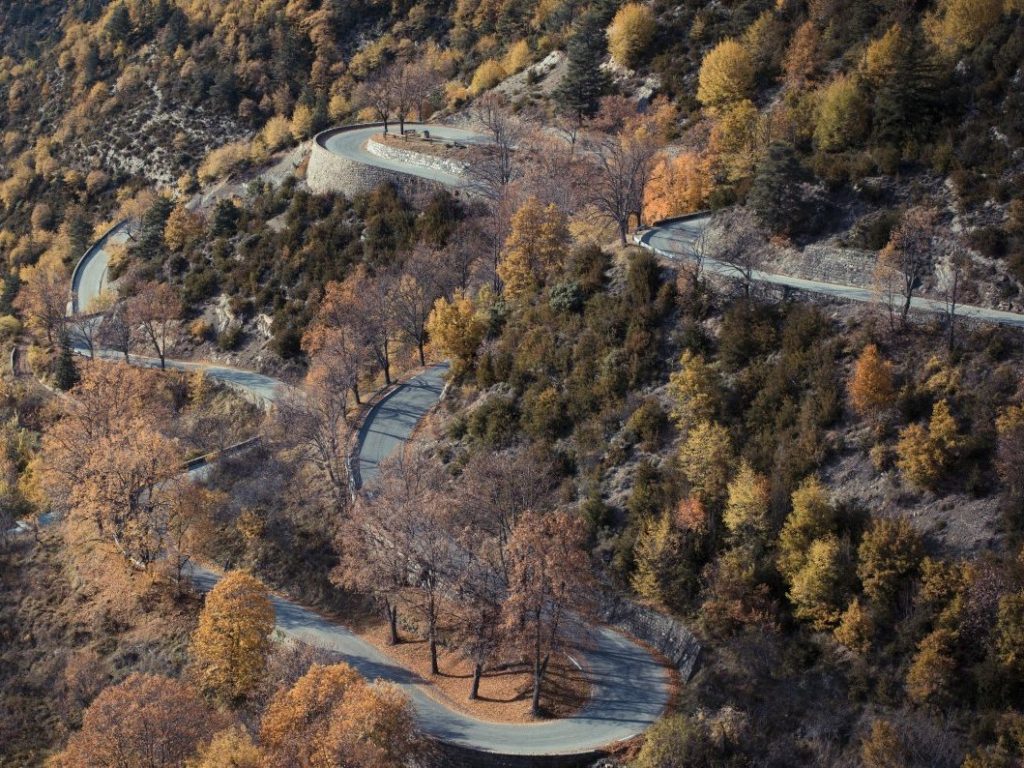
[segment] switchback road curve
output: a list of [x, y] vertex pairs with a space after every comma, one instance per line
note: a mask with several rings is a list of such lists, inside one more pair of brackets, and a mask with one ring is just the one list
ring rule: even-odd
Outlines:
[[[385, 654], [344, 627], [295, 602], [275, 595], [276, 628], [285, 635], [336, 652], [367, 678], [387, 680], [400, 686], [412, 700], [421, 729], [433, 738], [478, 752], [521, 757], [590, 755], [643, 732], [665, 712], [671, 696], [671, 680], [668, 671], [649, 651], [619, 632], [605, 627], [593, 628], [588, 649], [580, 652], [591, 678], [591, 696], [584, 708], [573, 717], [527, 724], [496, 723], [480, 720], [448, 707], [428, 694], [429, 684], [391, 661]], [[373, 480], [379, 462], [408, 443], [417, 425], [439, 400], [447, 364], [437, 364], [402, 383], [368, 411], [358, 437], [357, 463], [364, 482]], [[127, 237], [127, 227], [114, 229], [89, 249], [74, 272], [75, 298], [68, 311], [85, 310], [106, 286], [110, 244], [118, 237]], [[167, 368], [202, 371], [266, 403], [272, 403], [288, 385], [275, 379], [249, 371], [190, 361], [167, 360]], [[196, 565], [192, 570], [196, 585], [205, 592], [212, 588], [220, 576]], [[400, 169], [404, 172], [436, 180], [433, 169], [410, 165]], [[132, 355], [131, 363], [150, 366], [160, 365], [156, 359]], [[124, 359], [120, 353], [102, 349], [96, 355], [105, 359]]]

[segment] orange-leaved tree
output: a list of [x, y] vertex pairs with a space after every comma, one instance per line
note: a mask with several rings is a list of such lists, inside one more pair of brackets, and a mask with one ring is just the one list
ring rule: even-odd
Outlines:
[[273, 629], [275, 614], [266, 587], [249, 574], [237, 570], [225, 575], [209, 593], [192, 639], [191, 653], [196, 676], [202, 688], [224, 701], [236, 701], [251, 693], [262, 680], [266, 669], [266, 657], [270, 647], [270, 634]]
[[309, 768], [335, 768], [339, 767], [382, 768], [405, 764], [419, 752], [421, 745], [410, 704], [395, 686], [384, 683], [369, 684], [347, 664], [322, 665], [315, 664], [290, 688], [275, 695], [264, 713], [260, 727], [260, 740], [264, 750], [266, 768], [289, 768], [298, 764]]

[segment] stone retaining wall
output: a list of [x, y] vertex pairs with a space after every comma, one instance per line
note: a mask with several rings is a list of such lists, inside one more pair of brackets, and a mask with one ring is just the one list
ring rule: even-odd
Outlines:
[[417, 166], [461, 176], [466, 172], [466, 164], [460, 161], [417, 152], [411, 149], [405, 149], [382, 143], [371, 138], [368, 142], [366, 148], [369, 153], [382, 158], [410, 165]]
[[342, 131], [369, 127], [364, 125], [334, 129], [319, 135], [313, 141], [306, 178], [309, 189], [316, 194], [341, 193], [350, 197], [360, 193], [369, 193], [381, 184], [387, 182], [394, 184], [405, 194], [413, 196], [421, 192], [431, 192], [443, 187], [437, 183], [409, 174], [368, 165], [334, 153], [325, 148], [323, 142], [332, 135]]
[[769, 257], [769, 270], [804, 279], [870, 289], [874, 282], [873, 276], [877, 258], [875, 253], [868, 251], [822, 244], [814, 244], [801, 249], [792, 248], [778, 249]]

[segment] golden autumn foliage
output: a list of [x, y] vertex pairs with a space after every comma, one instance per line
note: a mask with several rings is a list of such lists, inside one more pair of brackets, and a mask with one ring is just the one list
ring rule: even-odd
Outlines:
[[846, 567], [840, 542], [833, 534], [811, 541], [801, 567], [791, 574], [788, 596], [794, 607], [794, 615], [799, 619], [809, 622], [815, 630], [824, 630], [835, 626], [840, 619], [842, 602], [845, 595]]
[[723, 521], [735, 541], [740, 542], [755, 542], [763, 540], [768, 533], [769, 523], [768, 516], [770, 509], [770, 489], [768, 479], [754, 470], [747, 462], [743, 460], [735, 478], [728, 484], [728, 498], [723, 517]]
[[663, 514], [655, 519], [649, 520], [643, 525], [634, 550], [635, 569], [631, 577], [631, 586], [641, 597], [656, 602], [663, 602], [665, 597], [661, 575], [667, 566], [678, 554], [678, 542], [673, 528], [671, 515]]
[[419, 751], [420, 746], [409, 702], [394, 685], [378, 683], [370, 685], [347, 664], [324, 665], [314, 664], [291, 688], [275, 695], [263, 715], [260, 726], [260, 740], [264, 750], [266, 768], [288, 768], [299, 765], [309, 768], [336, 768], [340, 766], [367, 768], [387, 768], [404, 764]]
[[700, 423], [711, 420], [716, 416], [721, 405], [721, 381], [716, 367], [708, 363], [702, 355], [687, 349], [681, 355], [679, 369], [669, 376], [668, 392], [673, 399], [671, 415], [681, 429], [687, 429]]
[[891, 364], [881, 356], [876, 345], [870, 344], [863, 349], [856, 362], [848, 387], [851, 405], [858, 414], [866, 418], [878, 419], [895, 404], [895, 394]]
[[188, 768], [262, 768], [263, 762], [261, 750], [255, 745], [251, 736], [242, 726], [233, 726], [216, 733], [208, 744], [201, 748], [195, 758], [189, 761]]
[[957, 670], [957, 664], [954, 656], [956, 636], [950, 629], [938, 628], [929, 634], [921, 641], [907, 674], [906, 683], [908, 699], [917, 704], [929, 704], [940, 705], [948, 701], [951, 696]]
[[952, 55], [962, 50], [974, 48], [1000, 20], [1004, 9], [1004, 0], [940, 0], [936, 13], [925, 19], [924, 26], [932, 40], [940, 50]]
[[205, 232], [205, 221], [201, 215], [190, 211], [183, 205], [177, 205], [171, 212], [165, 225], [164, 234], [164, 240], [168, 247], [175, 251], [180, 251], [191, 247], [197, 243]]
[[874, 638], [875, 628], [873, 619], [869, 611], [861, 605], [859, 598], [854, 598], [843, 614], [834, 632], [835, 639], [844, 646], [855, 653], [863, 655], [869, 652]]
[[835, 514], [827, 491], [818, 478], [813, 476], [804, 480], [792, 495], [792, 509], [779, 535], [778, 554], [779, 571], [791, 583], [806, 564], [810, 547], [814, 541], [825, 537], [832, 533], [835, 525]]
[[107, 688], [100, 693], [85, 712], [81, 729], [72, 736], [67, 746], [51, 763], [54, 768], [96, 768], [100, 766], [116, 766], [120, 768], [179, 768], [216, 729], [223, 718], [211, 711], [199, 695], [181, 682], [167, 677], [134, 673], [119, 684]]
[[920, 537], [905, 519], [876, 518], [865, 533], [858, 550], [857, 574], [862, 584], [864, 593], [871, 601], [884, 607], [891, 605], [904, 581], [918, 571], [922, 555], [922, 546]]
[[486, 332], [486, 322], [471, 299], [461, 292], [457, 292], [450, 301], [442, 297], [436, 300], [427, 322], [427, 330], [433, 345], [444, 353], [454, 357], [464, 370], [472, 361]]
[[814, 140], [817, 147], [828, 152], [840, 151], [857, 146], [863, 141], [869, 130], [869, 104], [855, 77], [840, 74], [819, 92], [820, 99], [814, 131]]
[[696, 497], [705, 505], [716, 504], [725, 497], [735, 458], [731, 437], [727, 429], [719, 423], [710, 421], [702, 421], [689, 430], [687, 438], [679, 450], [677, 461], [684, 476], [690, 484]]
[[712, 187], [712, 183], [707, 162], [695, 152], [686, 152], [671, 158], [663, 157], [656, 164], [644, 193], [644, 216], [646, 221], [653, 221], [700, 210]]
[[507, 72], [500, 62], [495, 59], [487, 59], [480, 64], [475, 71], [469, 86], [469, 92], [473, 95], [478, 95], [494, 87], [507, 77]]
[[510, 229], [498, 268], [498, 274], [504, 284], [504, 295], [512, 303], [523, 302], [538, 291], [552, 277], [562, 271], [570, 239], [565, 215], [554, 203], [545, 205], [535, 197], [530, 197], [512, 217]]
[[755, 71], [753, 59], [745, 47], [735, 39], [730, 38], [722, 41], [705, 56], [700, 68], [697, 97], [705, 107], [720, 107], [749, 97], [753, 90]]
[[616, 63], [626, 67], [634, 67], [649, 46], [656, 30], [656, 23], [654, 13], [648, 5], [632, 1], [620, 7], [607, 30], [609, 52]]
[[529, 66], [532, 60], [532, 53], [528, 41], [524, 39], [518, 41], [509, 47], [502, 61], [502, 68], [508, 73], [515, 73], [520, 71]]
[[1018, 681], [1024, 679], [1024, 589], [1002, 596], [999, 602], [995, 638], [998, 659], [1003, 668], [1014, 675]]
[[192, 659], [198, 681], [203, 689], [226, 701], [237, 700], [252, 692], [264, 676], [275, 615], [266, 587], [247, 573], [234, 571], [225, 575], [207, 596], [191, 646]]
[[901, 431], [897, 447], [897, 465], [901, 471], [912, 484], [921, 488], [933, 488], [942, 478], [946, 470], [956, 455], [960, 441], [956, 423], [945, 400], [941, 400], [934, 404], [927, 431], [921, 424], [912, 424]]

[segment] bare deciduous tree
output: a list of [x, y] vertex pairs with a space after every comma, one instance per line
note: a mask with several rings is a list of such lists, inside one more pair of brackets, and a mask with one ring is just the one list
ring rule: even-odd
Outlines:
[[101, 319], [97, 328], [97, 341], [105, 348], [121, 352], [126, 363], [130, 362], [129, 355], [131, 348], [131, 326], [128, 319], [127, 304], [122, 301], [112, 306]]
[[631, 218], [641, 223], [645, 189], [653, 171], [655, 158], [660, 145], [656, 132], [649, 119], [638, 118], [629, 121], [617, 134], [596, 134], [588, 138], [586, 145], [588, 158], [592, 166], [592, 172], [587, 184], [589, 201], [599, 213], [615, 225], [622, 244], [626, 244]]
[[765, 239], [754, 214], [748, 208], [732, 208], [715, 215], [704, 243], [705, 253], [704, 258], [710, 258], [730, 268], [743, 282], [745, 296], [749, 298], [752, 284], [756, 273], [763, 264], [765, 256]]
[[140, 332], [144, 340], [152, 346], [159, 359], [161, 369], [166, 368], [166, 354], [176, 341], [175, 334], [181, 311], [180, 300], [173, 288], [167, 284], [147, 283], [142, 286], [137, 294], [128, 301], [128, 319], [131, 326]]
[[961, 304], [966, 293], [971, 290], [971, 269], [972, 263], [969, 254], [960, 242], [950, 239], [945, 239], [939, 244], [939, 248], [946, 253], [944, 261], [936, 270], [936, 286], [944, 302], [947, 331], [947, 346], [950, 351], [954, 350], [957, 318], [957, 311]]
[[900, 279], [900, 292], [903, 298], [903, 303], [900, 315], [902, 321], [906, 322], [915, 291], [932, 268], [935, 254], [936, 226], [937, 212], [933, 209], [922, 207], [915, 207], [907, 210], [891, 235], [890, 240], [880, 255], [879, 262], [897, 273]]
[[585, 535], [582, 520], [571, 513], [559, 512], [542, 515], [529, 511], [520, 517], [512, 531], [509, 543], [509, 594], [503, 605], [504, 622], [509, 638], [530, 659], [533, 672], [533, 689], [531, 709], [534, 716], [541, 715], [540, 699], [543, 682], [552, 655], [565, 647], [572, 639], [576, 616], [588, 606], [593, 586], [589, 563], [583, 549]]
[[351, 389], [354, 372], [339, 365], [313, 365], [301, 391], [287, 391], [278, 399], [273, 428], [275, 440], [298, 451], [301, 458], [315, 469], [326, 482], [336, 510], [340, 513], [347, 509], [350, 501], [350, 469], [348, 460], [351, 431], [347, 415], [348, 393]]

